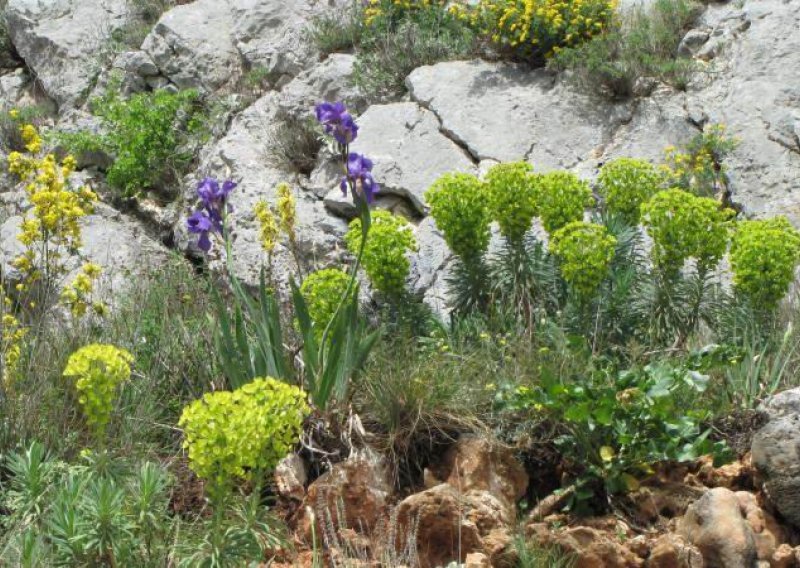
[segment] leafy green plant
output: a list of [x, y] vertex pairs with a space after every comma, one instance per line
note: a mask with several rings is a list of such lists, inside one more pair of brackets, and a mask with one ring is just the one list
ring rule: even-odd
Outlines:
[[[362, 263], [373, 286], [390, 301], [399, 302], [405, 295], [405, 282], [410, 270], [410, 263], [406, 255], [408, 251], [416, 250], [417, 246], [411, 224], [403, 218], [382, 209], [373, 213], [367, 241], [365, 245]], [[345, 237], [345, 241], [351, 253], [356, 254], [361, 249], [362, 234], [360, 218], [350, 222], [350, 228]]]
[[350, 50], [359, 44], [364, 33], [363, 6], [358, 0], [354, 0], [351, 4], [344, 8], [324, 12], [311, 18], [309, 26], [305, 30], [306, 37], [323, 55]]
[[315, 271], [305, 279], [300, 287], [300, 291], [307, 307], [308, 314], [318, 340], [322, 340], [322, 335], [328, 325], [331, 321], [339, 305], [343, 293], [348, 287], [349, 275], [336, 267]]
[[671, 145], [666, 150], [666, 164], [664, 170], [671, 185], [704, 197], [717, 197], [720, 193], [725, 194], [729, 189], [724, 160], [738, 146], [738, 139], [728, 136], [724, 126], [719, 124], [710, 124], [705, 127], [702, 133], [696, 135], [680, 150]]
[[752, 220], [740, 222], [736, 228], [732, 241], [730, 256], [735, 292], [747, 300], [757, 310], [769, 313], [774, 311], [781, 300], [785, 297], [794, 278], [795, 269], [800, 259], [800, 234], [784, 216], [763, 220]]
[[620, 158], [602, 165], [598, 179], [598, 190], [604, 201], [605, 209], [612, 214], [621, 216], [625, 222], [631, 225], [638, 224], [641, 213], [641, 205], [648, 200], [660, 189], [663, 182], [663, 177], [656, 167], [646, 161], [628, 158]]
[[573, 221], [582, 220], [585, 209], [592, 203], [592, 194], [589, 185], [571, 172], [557, 170], [543, 174], [538, 174], [536, 178], [535, 199], [538, 210], [538, 214], [546, 231], [551, 234]]
[[[111, 84], [105, 95], [92, 102], [92, 112], [102, 120], [106, 132], [97, 137], [95, 148], [102, 148], [115, 158], [107, 173], [108, 182], [126, 197], [136, 196], [150, 189], [165, 189], [182, 174], [190, 162], [192, 154], [188, 147], [201, 114], [198, 107], [199, 95], [196, 91], [189, 90], [173, 93], [165, 90], [134, 94], [128, 99], [123, 99], [116, 84]], [[70, 143], [77, 144], [76, 150], [85, 150], [92, 140], [79, 133], [60, 137], [71, 152]]]
[[566, 48], [555, 55], [549, 63], [552, 68], [559, 70], [569, 70], [571, 79], [584, 89], [614, 98], [633, 96], [637, 81], [641, 78], [656, 78], [680, 88], [685, 87], [696, 67], [691, 59], [677, 56], [678, 45], [698, 14], [697, 5], [690, 0], [656, 0], [651, 6], [637, 5], [632, 6], [610, 21], [607, 28], [584, 43]]
[[564, 424], [568, 430], [556, 442], [563, 455], [570, 460], [575, 472], [575, 489], [573, 505], [578, 507], [595, 498], [598, 490], [604, 495], [612, 496], [636, 489], [640, 479], [650, 473], [652, 465], [666, 461], [690, 461], [704, 454], [713, 453], [721, 458], [725, 456], [725, 446], [709, 440], [710, 431], [701, 426], [708, 417], [707, 412], [686, 407], [688, 402], [706, 390], [708, 377], [681, 365], [664, 362], [618, 372], [595, 373], [580, 382], [563, 384], [557, 381], [535, 390], [527, 389], [517, 390], [514, 400], [515, 407], [538, 408], [548, 416]]

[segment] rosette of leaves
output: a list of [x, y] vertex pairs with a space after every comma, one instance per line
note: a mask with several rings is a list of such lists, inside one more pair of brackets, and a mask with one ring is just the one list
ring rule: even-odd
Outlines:
[[[378, 210], [373, 212], [362, 260], [362, 264], [374, 288], [390, 298], [398, 298], [404, 294], [405, 282], [411, 266], [405, 253], [418, 249], [410, 222], [385, 210]], [[350, 229], [344, 238], [350, 253], [358, 254], [362, 240], [362, 222], [357, 218], [350, 223]]]
[[112, 345], [91, 344], [81, 348], [71, 355], [63, 374], [66, 377], [75, 378], [75, 387], [79, 396], [78, 401], [84, 412], [87, 422], [98, 436], [104, 433], [112, 412], [114, 400], [119, 386], [130, 378], [133, 356], [127, 351]]
[[350, 276], [341, 270], [334, 268], [329, 268], [316, 271], [310, 274], [302, 283], [300, 291], [306, 302], [309, 316], [316, 329], [317, 340], [321, 339], [324, 330], [333, 317], [349, 284]]
[[473, 175], [462, 173], [451, 173], [443, 176], [434, 182], [425, 194], [425, 198], [430, 207], [430, 212], [450, 249], [467, 265], [473, 265], [479, 262], [488, 247], [490, 236], [489, 228], [491, 217], [487, 201], [486, 186]]
[[304, 418], [309, 412], [305, 394], [301, 389], [268, 377], [258, 378], [233, 391], [220, 391], [209, 393], [187, 405], [183, 410], [179, 423], [184, 432], [184, 448], [188, 450], [189, 465], [198, 476], [207, 481], [213, 498], [220, 498], [236, 480], [250, 480], [255, 472], [263, 473], [272, 469], [298, 442]]
[[551, 234], [573, 221], [582, 220], [585, 209], [592, 203], [592, 194], [589, 185], [574, 174], [566, 171], [555, 171], [536, 175], [535, 199], [539, 216], [546, 231]]
[[769, 219], [745, 221], [739, 223], [733, 236], [730, 254], [734, 286], [737, 293], [748, 300], [757, 309], [768, 311], [774, 310], [785, 295], [794, 279], [794, 272], [800, 258], [800, 234], [784, 216]]
[[488, 172], [485, 178], [492, 218], [497, 221], [502, 235], [513, 245], [518, 245], [522, 243], [525, 235], [530, 228], [537, 211], [535, 198], [536, 182], [532, 166], [525, 162], [515, 162], [495, 165]]
[[605, 207], [608, 212], [619, 216], [627, 223], [631, 225], [638, 224], [641, 214], [641, 205], [659, 191], [663, 176], [656, 167], [647, 161], [629, 158], [621, 158], [607, 163], [601, 168], [598, 180], [598, 190], [605, 202]]
[[686, 259], [693, 258], [697, 261], [698, 272], [705, 273], [714, 268], [725, 253], [727, 247], [729, 234], [729, 221], [733, 213], [731, 210], [721, 209], [719, 203], [711, 198], [698, 197], [685, 191], [673, 188], [659, 192], [646, 203], [642, 205], [642, 219], [648, 233], [654, 242], [652, 253], [655, 265], [667, 275], [672, 276], [677, 275]]
[[608, 275], [611, 262], [613, 258], [617, 241], [614, 237], [610, 235], [605, 227], [601, 225], [579, 221], [574, 221], [553, 233], [550, 245], [550, 251], [560, 259], [560, 267], [563, 278], [580, 297], [590, 297]]

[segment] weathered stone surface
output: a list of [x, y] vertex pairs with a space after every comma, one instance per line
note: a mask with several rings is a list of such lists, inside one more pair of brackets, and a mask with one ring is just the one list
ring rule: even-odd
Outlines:
[[706, 492], [703, 496], [690, 506], [678, 524], [678, 533], [699, 549], [708, 568], [753, 568], [757, 559], [757, 550], [753, 532], [735, 493], [725, 488], [715, 488]]
[[771, 515], [762, 509], [755, 494], [745, 491], [737, 491], [736, 496], [744, 516], [752, 531], [755, 541], [758, 559], [767, 562], [771, 560], [778, 547], [785, 539], [784, 530]]
[[216, 90], [241, 73], [241, 59], [232, 36], [234, 21], [228, 0], [199, 0], [175, 7], [163, 14], [143, 43], [142, 48], [152, 59], [162, 73], [180, 88], [200, 88], [211, 91]]
[[302, 511], [303, 516], [299, 524], [302, 538], [308, 543], [312, 543], [312, 523], [317, 523], [316, 533], [320, 538], [325, 530], [343, 531], [350, 530], [362, 535], [373, 535], [388, 518], [389, 499], [391, 495], [392, 488], [385, 465], [380, 457], [372, 453], [351, 458], [333, 466], [330, 471], [322, 475], [309, 486]]
[[446, 243], [442, 234], [431, 217], [425, 217], [416, 228], [416, 236], [419, 250], [411, 255], [410, 278], [412, 291], [423, 296], [424, 302], [437, 314], [444, 316], [448, 313], [448, 293], [447, 278], [454, 258]]
[[61, 105], [72, 106], [79, 102], [102, 67], [100, 57], [113, 32], [125, 25], [128, 15], [127, 1], [120, 0], [9, 0], [5, 13], [11, 39], [19, 54], [34, 72], [46, 93]]
[[462, 436], [445, 455], [441, 465], [437, 468], [442, 478], [448, 483], [460, 491], [465, 492], [476, 490], [488, 492], [502, 500], [512, 510], [517, 500], [524, 496], [528, 483], [528, 476], [511, 449], [493, 444], [488, 440], [475, 436]]
[[773, 506], [782, 514], [785, 519], [796, 526], [800, 527], [800, 412], [796, 411], [800, 403], [800, 389], [791, 389], [771, 398], [762, 405], [762, 409], [770, 419], [754, 436], [752, 444], [752, 462], [764, 481], [764, 489]]
[[551, 530], [547, 523], [537, 523], [528, 526], [528, 534], [541, 546], [558, 548], [574, 558], [574, 568], [592, 568], [601, 566], [607, 568], [637, 568], [644, 565], [644, 561], [620, 542], [614, 534], [607, 531], [587, 526], [580, 526], [558, 531]]
[[276, 467], [274, 475], [278, 494], [281, 498], [302, 501], [305, 495], [305, 486], [308, 480], [307, 465], [301, 457], [294, 453], [281, 460]]
[[652, 546], [645, 566], [648, 568], [704, 568], [704, 563], [702, 555], [698, 549], [679, 536], [672, 533], [666, 533], [658, 538]]
[[349, 54], [331, 54], [325, 60], [301, 73], [285, 86], [281, 91], [281, 106], [288, 111], [298, 116], [313, 116], [313, 109], [316, 104], [322, 101], [344, 101], [351, 112], [359, 113], [364, 111], [366, 107], [366, 102], [363, 95], [354, 84], [353, 74], [355, 57]]
[[589, 158], [605, 144], [620, 121], [615, 115], [626, 108], [591, 103], [555, 79], [553, 75], [542, 70], [531, 71], [509, 65], [476, 61], [442, 63], [417, 69], [406, 79], [412, 98], [433, 111], [441, 119], [443, 130], [469, 150], [475, 160], [492, 159], [500, 161], [526, 160], [543, 169], [570, 168]]
[[466, 153], [456, 144], [440, 132], [440, 125], [436, 115], [414, 103], [394, 103], [372, 106], [358, 118], [359, 130], [358, 138], [351, 146], [352, 151], [364, 154], [375, 162], [373, 173], [381, 185], [381, 193], [402, 195], [407, 198], [422, 212], [425, 208], [424, 193], [435, 180], [445, 173], [457, 171], [475, 173], [475, 166]]

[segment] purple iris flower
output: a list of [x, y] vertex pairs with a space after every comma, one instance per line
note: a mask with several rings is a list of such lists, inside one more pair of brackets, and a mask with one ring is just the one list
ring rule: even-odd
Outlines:
[[324, 127], [326, 133], [333, 136], [336, 141], [345, 146], [355, 140], [358, 132], [358, 128], [353, 118], [347, 111], [345, 105], [341, 102], [331, 103], [326, 102], [316, 105], [316, 118]]
[[188, 229], [190, 233], [196, 234], [200, 235], [198, 242], [198, 247], [205, 252], [210, 251], [211, 243], [209, 233], [215, 230], [215, 227], [211, 220], [208, 216], [206, 211], [197, 211], [190, 216], [187, 220]]
[[187, 224], [189, 232], [200, 235], [198, 242], [199, 248], [205, 252], [209, 251], [211, 246], [210, 233], [222, 234], [224, 218], [227, 207], [226, 201], [229, 194], [238, 185], [229, 179], [221, 184], [213, 178], [205, 178], [198, 184], [197, 193], [201, 201], [202, 208], [191, 215], [187, 220]]
[[360, 154], [350, 152], [347, 158], [347, 169], [348, 175], [342, 178], [340, 185], [344, 195], [347, 196], [347, 189], [350, 184], [356, 188], [360, 187], [368, 203], [372, 202], [374, 197], [374, 193], [378, 192], [380, 188], [373, 178], [371, 171], [373, 167], [373, 162], [368, 158]]

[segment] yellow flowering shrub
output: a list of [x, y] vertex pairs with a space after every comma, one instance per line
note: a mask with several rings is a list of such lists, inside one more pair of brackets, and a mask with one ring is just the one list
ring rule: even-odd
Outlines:
[[511, 243], [521, 243], [526, 233], [531, 227], [532, 221], [537, 212], [536, 201], [536, 178], [532, 173], [534, 168], [526, 162], [515, 162], [494, 165], [486, 174], [486, 183], [491, 211], [494, 220], [498, 222], [501, 234]]
[[301, 389], [268, 377], [256, 379], [233, 391], [220, 391], [209, 393], [187, 405], [183, 410], [179, 423], [184, 432], [183, 447], [188, 450], [189, 465], [196, 474], [207, 481], [211, 495], [218, 497], [228, 489], [235, 480], [249, 480], [254, 472], [272, 469], [292, 448], [299, 440], [304, 419], [309, 412], [305, 394]]
[[785, 295], [794, 279], [795, 269], [800, 259], [800, 234], [784, 216], [769, 219], [744, 221], [738, 224], [732, 240], [730, 255], [734, 285], [736, 292], [749, 299], [754, 307], [769, 311], [774, 310]]
[[326, 327], [332, 319], [350, 280], [350, 276], [342, 270], [335, 268], [317, 270], [303, 280], [300, 290], [306, 301], [310, 318], [316, 328], [317, 338], [321, 339]]
[[538, 214], [546, 231], [551, 234], [571, 222], [582, 220], [585, 209], [592, 203], [592, 194], [589, 185], [574, 174], [567, 171], [554, 171], [543, 174], [536, 175], [536, 187], [534, 192]]
[[648, 233], [653, 240], [652, 252], [654, 263], [669, 275], [674, 275], [681, 269], [686, 259], [695, 258], [699, 270], [706, 271], [714, 268], [726, 251], [729, 234], [729, 222], [733, 211], [720, 208], [719, 203], [711, 198], [699, 197], [680, 189], [673, 188], [658, 193], [646, 203], [642, 205], [642, 219]]
[[553, 233], [550, 245], [551, 252], [559, 258], [561, 272], [564, 279], [579, 296], [586, 297], [592, 295], [606, 277], [615, 252], [616, 240], [607, 230], [604, 226], [582, 221], [574, 221]]
[[563, 48], [575, 46], [603, 32], [614, 17], [615, 0], [480, 0], [474, 8], [467, 5], [454, 5], [452, 10], [470, 23], [476, 30], [501, 48], [509, 50], [519, 57], [536, 61], [548, 58]]
[[130, 378], [133, 356], [127, 351], [112, 345], [90, 344], [78, 350], [70, 356], [63, 374], [74, 379], [79, 402], [89, 425], [99, 437], [103, 434], [110, 419], [117, 390], [119, 386]]
[[663, 181], [663, 177], [656, 167], [647, 161], [629, 158], [620, 158], [602, 165], [598, 179], [598, 190], [604, 199], [606, 210], [618, 215], [631, 225], [635, 225], [639, 223], [641, 205], [655, 194], [660, 188]]
[[61, 300], [63, 304], [69, 308], [73, 316], [77, 317], [81, 317], [85, 315], [89, 307], [99, 316], [105, 315], [106, 311], [106, 307], [104, 303], [100, 301], [92, 301], [92, 296], [95, 289], [95, 283], [99, 278], [102, 270], [99, 265], [92, 263], [85, 263], [79, 273], [71, 283], [65, 286], [61, 294]]
[[[410, 223], [404, 218], [383, 210], [377, 210], [372, 213], [372, 219], [362, 261], [362, 265], [375, 289], [397, 300], [403, 294], [411, 263], [406, 256], [407, 251], [416, 250], [417, 245]], [[361, 219], [357, 218], [350, 223], [350, 228], [344, 238], [350, 253], [357, 254], [360, 248], [362, 239], [362, 230]]]
[[43, 145], [41, 139], [33, 126], [27, 125], [21, 127], [27, 153], [13, 152], [8, 155], [8, 170], [25, 183], [25, 190], [32, 207], [24, 216], [18, 238], [25, 247], [25, 251], [11, 263], [22, 275], [22, 280], [17, 287], [20, 291], [29, 290], [39, 281], [44, 280], [45, 287], [52, 285], [53, 281], [65, 272], [65, 257], [79, 248], [81, 244], [80, 220], [91, 212], [97, 197], [88, 187], [72, 188], [68, 180], [76, 165], [74, 158], [68, 156], [59, 163], [54, 154], [37, 155]]
[[293, 241], [295, 237], [296, 215], [296, 204], [294, 196], [289, 185], [285, 183], [281, 183], [277, 188], [277, 208], [279, 216], [281, 230]]
[[3, 387], [9, 388], [13, 385], [21, 353], [21, 345], [27, 330], [13, 313], [13, 307], [11, 301], [0, 287], [0, 312], [3, 316], [0, 320], [0, 356], [0, 375]]

